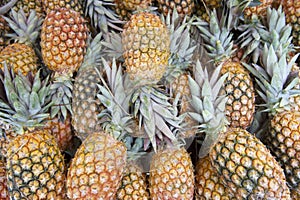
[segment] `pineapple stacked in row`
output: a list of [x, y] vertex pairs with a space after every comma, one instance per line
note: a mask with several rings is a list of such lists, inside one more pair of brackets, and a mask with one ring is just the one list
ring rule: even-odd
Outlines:
[[[200, 65], [188, 61], [195, 48], [187, 48], [194, 41], [178, 39], [181, 33], [189, 39], [188, 23], [174, 31], [168, 24], [168, 17], [175, 19], [174, 3], [181, 18], [188, 13], [190, 16], [194, 1], [166, 2], [162, 1], [156, 2], [160, 7], [159, 11], [166, 15], [167, 20], [161, 20], [156, 14], [149, 12], [131, 12], [135, 9], [143, 9], [150, 6], [151, 2], [130, 9], [130, 0], [122, 3], [132, 16], [124, 27], [113, 9], [112, 1], [107, 0], [100, 6], [91, 1], [83, 2], [72, 1], [73, 5], [63, 1], [56, 7], [49, 1], [42, 1], [46, 15], [41, 32], [41, 55], [35, 45], [36, 62], [41, 61], [48, 69], [42, 69], [46, 74], [50, 72], [50, 87], [48, 95], [49, 104], [38, 117], [43, 117], [34, 124], [30, 124], [30, 128], [23, 124], [25, 132], [18, 132], [24, 140], [31, 141], [31, 137], [27, 136], [27, 131], [35, 131], [42, 136], [40, 141], [33, 141], [39, 143], [49, 138], [33, 128], [37, 125], [51, 128], [55, 126], [52, 122], [66, 123], [69, 128], [71, 117], [75, 134], [83, 141], [70, 165], [66, 186], [67, 196], [72, 199], [93, 198], [121, 199], [125, 198], [178, 199], [192, 199], [195, 187], [199, 196], [201, 192], [194, 185], [194, 171], [189, 155], [184, 147], [184, 138], [194, 136], [199, 132], [206, 135], [201, 151], [202, 157], [209, 152], [211, 164], [206, 168], [214, 167], [213, 175], [222, 177], [217, 184], [229, 189], [222, 194], [228, 198], [268, 198], [289, 199], [289, 192], [283, 171], [290, 173], [281, 161], [283, 170], [260, 141], [244, 130], [252, 124], [254, 113], [254, 87], [248, 71], [239, 63], [232, 60], [232, 24], [225, 15], [224, 21], [218, 22], [215, 12], [210, 13], [210, 25], [201, 22], [197, 24], [209, 56], [213, 61], [214, 66], [223, 65], [216, 70], [221, 71], [224, 83], [218, 82], [218, 86], [206, 85], [207, 90], [199, 94], [192, 80], [195, 75], [196, 84], [202, 85], [204, 79], [209, 79], [208, 74], [198, 74]], [[143, 185], [131, 185], [122, 178], [126, 161], [130, 157], [132, 149], [124, 144], [133, 138], [143, 142], [139, 151], [148, 155], [150, 151], [154, 154], [150, 164], [149, 183], [149, 196], [144, 181], [138, 181]], [[100, 29], [105, 40], [110, 38], [109, 29], [122, 32], [120, 44], [124, 50], [122, 58], [117, 61], [124, 65], [118, 67], [113, 60], [101, 62], [101, 54], [105, 55], [100, 46], [101, 35], [96, 36], [95, 43], [87, 43], [90, 30], [92, 38]], [[10, 130], [6, 129], [5, 133], [10, 133], [19, 125], [14, 121], [17, 117], [10, 118], [11, 110], [20, 108], [14, 106], [6, 108], [3, 115]], [[29, 198], [33, 195], [38, 195], [39, 191], [19, 192], [19, 186], [8, 183], [11, 196]], [[8, 146], [7, 155], [14, 155], [14, 159], [21, 170], [29, 164], [19, 163], [12, 145], [19, 137], [15, 133]], [[42, 79], [39, 74], [33, 76], [34, 70], [27, 75], [21, 76], [16, 69], [12, 74], [13, 82], [19, 78], [32, 81], [32, 76]], [[254, 158], [250, 152], [228, 147], [217, 148], [220, 144], [233, 142], [236, 146], [248, 148], [255, 152]], [[233, 152], [225, 166], [223, 160], [225, 155], [220, 153], [229, 149]], [[58, 146], [49, 142], [43, 155], [50, 149], [55, 148], [55, 153], [59, 155]], [[56, 195], [60, 198], [60, 189], [53, 192], [45, 187], [50, 199]], [[61, 163], [56, 169], [55, 173], [60, 174], [66, 171]], [[90, 26], [94, 29], [88, 30], [83, 15], [89, 17]], [[8, 172], [10, 182], [20, 171], [16, 170], [12, 173]], [[199, 108], [197, 97], [205, 100], [203, 109]], [[253, 180], [242, 175], [247, 170], [251, 171]], [[269, 176], [260, 175], [261, 161], [265, 171]], [[222, 117], [221, 126], [210, 129], [211, 122], [215, 126]], [[257, 158], [263, 152], [269, 163]], [[112, 156], [110, 161], [105, 161], [105, 156], [98, 158], [106, 153]], [[248, 162], [238, 162], [234, 156], [240, 156]], [[266, 185], [253, 181], [259, 179], [272, 184]], [[194, 64], [198, 72], [191, 72], [190, 66]], [[137, 168], [131, 168], [133, 174], [140, 174]], [[192, 129], [183, 125], [191, 120]], [[208, 97], [210, 88], [213, 94], [222, 96]], [[25, 180], [17, 181], [26, 186], [27, 176]], [[133, 196], [134, 191], [126, 188], [135, 188], [137, 196]], [[216, 74], [210, 84], [216, 83]], [[182, 88], [188, 88], [188, 92], [181, 92]], [[116, 168], [106, 167], [108, 162]], [[35, 173], [43, 173], [40, 167]], [[4, 95], [4, 101], [9, 105], [16, 100], [7, 103]], [[13, 64], [2, 64], [8, 65], [9, 71]], [[293, 191], [298, 186], [294, 182]], [[214, 198], [205, 193], [206, 198]], [[282, 194], [274, 193], [278, 189]], [[117, 176], [109, 176], [112, 172]], [[60, 182], [61, 178], [53, 180]], [[65, 186], [58, 184], [61, 189]], [[138, 130], [138, 134], [131, 130]], [[173, 12], [172, 16], [166, 13]], [[196, 174], [202, 171], [197, 169]]]

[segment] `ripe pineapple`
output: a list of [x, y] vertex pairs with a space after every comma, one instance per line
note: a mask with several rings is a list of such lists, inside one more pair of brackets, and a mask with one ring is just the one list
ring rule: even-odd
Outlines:
[[244, 15], [245, 17], [250, 19], [254, 17], [257, 18], [264, 18], [266, 16], [267, 8], [269, 8], [273, 5], [273, 1], [275, 0], [258, 0], [261, 2], [258, 5], [252, 6], [250, 2], [250, 5], [244, 9]]
[[42, 22], [41, 18], [37, 16], [35, 11], [31, 11], [27, 17], [22, 9], [17, 12], [12, 9], [10, 17], [4, 17], [8, 24], [14, 32], [14, 33], [7, 35], [13, 39], [14, 39], [14, 43], [9, 45], [3, 49], [0, 53], [0, 68], [4, 68], [1, 62], [5, 61], [14, 67], [15, 72], [21, 71], [25, 76], [29, 72], [36, 73], [38, 69], [38, 64], [37, 49], [35, 45], [36, 40], [37, 40], [40, 33], [41, 26]]
[[170, 54], [170, 41], [168, 31], [166, 25], [162, 23], [160, 18], [154, 14], [146, 12], [141, 12], [131, 16], [130, 20], [125, 24], [124, 29], [122, 33], [122, 43], [124, 51], [123, 55], [125, 62], [127, 72], [132, 80], [141, 84], [148, 83], [157, 83], [161, 79], [165, 72]]
[[69, 198], [74, 199], [113, 199], [116, 197], [116, 193], [121, 183], [122, 176], [126, 165], [126, 145], [121, 141], [126, 130], [127, 124], [130, 117], [123, 111], [128, 109], [129, 101], [124, 91], [124, 79], [120, 66], [118, 69], [114, 60], [110, 69], [108, 62], [104, 61], [103, 62], [107, 79], [104, 83], [104, 79], [101, 74], [102, 83], [99, 87], [101, 92], [97, 96], [101, 102], [105, 107], [99, 115], [100, 116], [102, 131], [89, 134], [77, 151], [74, 158], [71, 163], [67, 178], [67, 193]]
[[73, 10], [65, 8], [60, 8], [49, 11], [42, 25], [41, 38], [41, 51], [44, 63], [48, 68], [54, 72], [53, 77], [52, 93], [53, 97], [56, 101], [51, 110], [51, 117], [62, 115], [63, 119], [66, 119], [68, 112], [72, 113], [71, 103], [73, 83], [71, 82], [71, 78], [81, 65], [86, 51], [86, 42], [88, 35], [88, 30], [83, 17], [81, 17], [79, 13]]
[[42, 80], [39, 74], [39, 70], [34, 77], [30, 72], [26, 77], [21, 74], [17, 75], [5, 65], [3, 74], [1, 72], [1, 106], [0, 119], [3, 123], [11, 125], [5, 131], [6, 137], [7, 149], [4, 149], [7, 160], [6, 168], [8, 173], [7, 184], [11, 199], [36, 199], [51, 198], [64, 199], [64, 159], [52, 135], [47, 131], [41, 129], [49, 115], [49, 108], [51, 105], [49, 78]]
[[124, 1], [120, 0], [116, 0], [114, 1], [115, 3], [114, 9], [116, 13], [119, 17], [121, 19], [125, 21], [128, 21], [130, 18], [132, 14], [132, 11], [126, 9], [124, 3]]
[[230, 28], [232, 18], [230, 10], [228, 12], [224, 11], [221, 17], [219, 21], [215, 10], [211, 13], [209, 25], [205, 22], [201, 21], [198, 27], [200, 31], [209, 57], [214, 61], [214, 65], [216, 66], [220, 64], [223, 66], [221, 72], [223, 74], [228, 73], [227, 79], [224, 83], [221, 94], [225, 94], [228, 96], [228, 100], [226, 104], [226, 115], [231, 127], [237, 127], [246, 128], [250, 126], [253, 120], [255, 108], [254, 101], [255, 103], [255, 98], [253, 82], [247, 69], [238, 61], [232, 61], [233, 51], [233, 41], [232, 39], [233, 35]]
[[194, 193], [194, 171], [192, 162], [189, 153], [182, 147], [179, 148], [173, 147], [157, 151], [153, 156], [150, 163], [150, 168], [149, 185], [150, 195], [151, 199], [156, 200], [161, 199], [165, 200], [172, 199], [193, 199]]
[[123, 4], [125, 8], [126, 9], [130, 11], [135, 11], [148, 8], [149, 5], [151, 4], [152, 0], [124, 0], [123, 3]]
[[72, 92], [72, 109], [73, 113], [72, 118], [72, 124], [76, 132], [76, 135], [83, 141], [88, 135], [100, 130], [100, 126], [98, 122], [97, 114], [99, 114], [100, 110], [100, 102], [96, 97], [98, 89], [97, 86], [101, 81], [97, 72], [96, 68], [101, 72], [100, 66], [101, 46], [102, 48], [101, 41], [102, 35], [98, 34], [91, 42], [87, 48], [87, 52], [84, 58], [84, 62], [79, 69], [74, 82], [74, 88]]
[[[36, 10], [34, 11], [40, 16], [44, 14], [43, 8], [42, 5], [42, 1], [40, 0], [17, 0], [16, 2], [11, 9], [17, 12], [21, 9], [23, 9], [27, 17], [29, 15], [32, 10]], [[0, 6], [3, 5], [7, 4], [11, 1], [9, 0], [3, 0], [3, 1], [2, 5], [0, 2]]]
[[175, 8], [181, 17], [184, 17], [186, 15], [190, 15], [193, 13], [195, 5], [194, 0], [179, 0], [181, 1], [175, 0], [159, 0], [157, 1], [158, 3], [159, 9], [162, 14], [166, 16], [169, 14], [167, 13], [172, 13]]
[[63, 120], [57, 117], [50, 119], [47, 122], [43, 128], [45, 129], [43, 130], [48, 130], [50, 133], [54, 138], [57, 143], [59, 148], [61, 151], [65, 151], [67, 148], [71, 140], [73, 135], [72, 131], [71, 118], [69, 113], [67, 117], [65, 120]]
[[0, 158], [0, 199], [3, 200], [9, 200], [7, 184], [6, 171], [5, 166], [6, 164], [4, 158]]
[[149, 198], [149, 194], [147, 188], [146, 176], [145, 175], [141, 167], [133, 161], [128, 161], [122, 178], [121, 184], [117, 192], [116, 197], [117, 200], [121, 200], [125, 199], [132, 200], [148, 200]]
[[7, 23], [3, 17], [4, 16], [0, 16], [0, 53], [2, 49], [6, 46], [7, 46], [8, 43], [7, 38], [5, 35], [8, 33], [9, 29], [9, 27]]
[[291, 77], [291, 69], [298, 55], [294, 56], [287, 64], [287, 53], [280, 54], [276, 53], [272, 45], [268, 46], [266, 43], [262, 57], [262, 67], [256, 65], [250, 66], [246, 64], [244, 65], [256, 76], [260, 89], [258, 93], [262, 98], [264, 102], [265, 111], [269, 113], [270, 121], [269, 128], [263, 138], [264, 142], [270, 149], [284, 169], [287, 180], [291, 189], [300, 191], [300, 176], [296, 173], [299, 169], [299, 164], [300, 160], [295, 156], [299, 151], [298, 144], [300, 135], [298, 127], [299, 127], [299, 117], [300, 115], [299, 110], [294, 110], [294, 102], [290, 101], [291, 97], [300, 95], [300, 90], [293, 87], [299, 83], [299, 75]]
[[226, 187], [220, 179], [215, 168], [213, 167], [210, 159], [208, 155], [204, 157], [199, 159], [197, 162], [195, 170], [195, 196], [197, 200], [215, 200], [219, 199], [226, 200], [235, 200], [228, 187]]
[[[300, 6], [300, 2], [297, 0], [281, 0], [281, 5], [283, 6], [285, 14], [286, 14], [286, 19], [287, 23], [291, 24], [291, 25], [293, 29], [293, 42], [295, 46], [300, 46], [300, 25], [299, 23], [300, 19], [299, 12]], [[299, 52], [299, 47], [297, 51]]]
[[80, 0], [46, 0], [39, 0], [42, 2], [43, 8], [47, 15], [50, 11], [60, 8], [64, 8], [71, 9], [83, 15], [83, 10], [82, 6], [80, 2]]
[[195, 67], [194, 74], [195, 78], [189, 78], [192, 97], [192, 103], [194, 111], [189, 114], [202, 125], [199, 130], [206, 134], [204, 141], [201, 147], [199, 157], [204, 157], [209, 155], [212, 165], [215, 169], [220, 179], [226, 187], [230, 190], [232, 195], [238, 199], [290, 199], [290, 191], [287, 185], [283, 171], [279, 164], [271, 154], [264, 144], [258, 140], [255, 136], [243, 129], [237, 128], [226, 128], [227, 121], [224, 112], [228, 97], [218, 95], [223, 83], [228, 75], [227, 73], [219, 77], [222, 66], [217, 67], [212, 74], [208, 73], [207, 69], [203, 69], [199, 61]]

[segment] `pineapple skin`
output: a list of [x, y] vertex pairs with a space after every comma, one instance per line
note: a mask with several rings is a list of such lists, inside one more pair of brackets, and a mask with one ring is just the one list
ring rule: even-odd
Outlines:
[[0, 51], [1, 53], [2, 49], [6, 48], [4, 47], [8, 45], [7, 39], [5, 35], [6, 34], [8, 33], [10, 29], [5, 19], [1, 16], [0, 17]]
[[244, 14], [246, 19], [247, 18], [249, 19], [255, 16], [261, 18], [265, 17], [267, 14], [267, 8], [272, 6], [274, 1], [275, 0], [260, 0], [261, 4], [260, 4], [256, 6], [246, 7], [244, 10]]
[[187, 199], [193, 199], [194, 195], [194, 170], [192, 162], [189, 153], [183, 148], [175, 148], [171, 149], [161, 150], [154, 154], [150, 163], [150, 171], [149, 182], [150, 198], [153, 200], [164, 200]]
[[1, 63], [5, 60], [8, 64], [12, 65], [15, 73], [16, 73], [17, 75], [19, 70], [25, 76], [30, 72], [34, 74], [37, 72], [38, 64], [38, 59], [35, 53], [33, 48], [25, 44], [18, 43], [14, 43], [5, 47], [0, 53], [0, 67], [3, 71], [4, 67]]
[[84, 55], [86, 51], [86, 42], [88, 35], [88, 29], [84, 19], [79, 13], [71, 9], [63, 8], [59, 8], [55, 10], [51, 10], [47, 15], [43, 23], [41, 33], [41, 49], [43, 60], [45, 64], [49, 69], [54, 71], [60, 74], [64, 74], [71, 75], [78, 70], [83, 61]]
[[146, 12], [143, 12], [132, 15], [129, 21], [125, 25], [122, 34], [122, 42], [124, 51], [123, 55], [125, 62], [126, 70], [133, 81], [133, 79], [142, 83], [157, 83], [161, 79], [165, 72], [170, 54], [170, 48], [169, 50], [170, 40], [168, 30], [166, 26], [159, 17], [154, 14]]
[[122, 1], [122, 3], [125, 9], [129, 11], [135, 11], [141, 9], [145, 9], [151, 4], [152, 0], [126, 0]]
[[[298, 0], [281, 0], [281, 4], [283, 7], [286, 17], [286, 19], [287, 23], [291, 24], [292, 28], [292, 30], [293, 42], [295, 46], [300, 46], [300, 1]], [[299, 50], [298, 51], [299, 53]]]
[[253, 82], [248, 71], [242, 66], [240, 62], [229, 61], [224, 63], [221, 70], [221, 74], [229, 73], [224, 85], [224, 89], [220, 93], [222, 95], [226, 94], [228, 98], [226, 105], [225, 113], [227, 118], [229, 122], [229, 126], [235, 128], [241, 128], [245, 129], [249, 127], [253, 120], [255, 109], [255, 94], [254, 89]]
[[46, 13], [48, 13], [53, 10], [60, 8], [64, 8], [71, 9], [75, 11], [80, 13], [83, 17], [83, 10], [82, 5], [79, 0], [41, 0], [42, 2], [43, 8]]
[[54, 199], [65, 200], [65, 195], [64, 186], [65, 178], [64, 169], [65, 171], [64, 159], [54, 139], [48, 131], [40, 130], [36, 130], [31, 132], [27, 132], [14, 138], [8, 145], [6, 170], [7, 168], [7, 183], [10, 196], [13, 199]]
[[197, 162], [195, 172], [195, 194], [196, 200], [236, 200], [230, 192], [230, 191], [222, 182], [217, 172], [213, 167], [210, 159], [209, 156], [204, 156], [206, 157], [200, 158]]
[[120, 187], [119, 188], [117, 192], [116, 199], [119, 200], [125, 200], [123, 199], [130, 200], [148, 200], [149, 198], [149, 194], [147, 188], [146, 176], [145, 175], [142, 170], [138, 165], [133, 162], [128, 162], [124, 172]]
[[179, 15], [183, 17], [186, 15], [190, 15], [193, 13], [195, 5], [194, 0], [159, 0], [157, 1], [158, 3], [160, 12], [165, 16], [167, 16], [168, 13], [172, 13], [172, 12], [175, 7]]
[[98, 118], [97, 116], [101, 110], [99, 101], [96, 97], [97, 91], [97, 83], [100, 83], [101, 81], [96, 71], [92, 66], [87, 68], [79, 71], [75, 79], [73, 91], [72, 96], [72, 109], [73, 113], [72, 118], [72, 125], [75, 131], [75, 133], [82, 141], [89, 135], [96, 131], [100, 131], [100, 126], [98, 123]]
[[121, 142], [116, 140], [111, 136], [103, 132], [96, 132], [87, 137], [77, 151], [71, 163], [67, 176], [67, 195], [70, 199], [79, 200], [91, 199], [89, 200], [104, 199], [113, 200], [120, 185], [122, 177], [126, 164], [126, 146]]
[[57, 143], [60, 150], [62, 151], [66, 150], [73, 136], [71, 124], [71, 116], [70, 118], [69, 114], [65, 120], [60, 119], [57, 117], [51, 119], [45, 124], [44, 129], [49, 131], [54, 138]]
[[[296, 191], [300, 190], [300, 174], [299, 176], [300, 168], [300, 146], [299, 148], [300, 140], [300, 112], [292, 110], [292, 111], [287, 110], [277, 113], [272, 119], [270, 125], [270, 130], [266, 137], [264, 141], [278, 160], [284, 170], [287, 180], [291, 188]], [[300, 193], [298, 191], [298, 196]]]
[[222, 180], [234, 195], [238, 199], [291, 199], [289, 190], [283, 170], [280, 165], [271, 154], [267, 147], [253, 135], [247, 131], [239, 128], [237, 129], [230, 129], [221, 136], [212, 148], [209, 155], [213, 165]]
[[2, 158], [0, 158], [0, 200], [9, 200], [9, 198], [7, 184], [6, 172], [5, 165], [6, 165], [4, 159]]

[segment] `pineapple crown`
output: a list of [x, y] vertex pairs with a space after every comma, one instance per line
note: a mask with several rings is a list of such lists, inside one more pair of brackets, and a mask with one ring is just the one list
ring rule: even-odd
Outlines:
[[122, 30], [119, 25], [124, 23], [125, 22], [121, 21], [115, 11], [111, 9], [115, 5], [114, 0], [87, 0], [84, 7], [85, 7], [85, 14], [87, 17], [88, 15], [91, 20], [91, 24], [94, 28], [99, 29], [100, 29], [100, 31], [104, 33], [108, 33], [110, 28], [111, 29], [119, 31], [121, 31]]
[[43, 19], [37, 15], [35, 10], [31, 10], [29, 15], [28, 18], [22, 8], [18, 12], [13, 9], [12, 9], [10, 13], [10, 18], [6, 17], [4, 17], [6, 21], [7, 21], [9, 25], [14, 31], [14, 33], [8, 34], [7, 35], [7, 36], [12, 38], [21, 43], [25, 43], [31, 45], [29, 46], [33, 46], [35, 43], [40, 34], [41, 27], [43, 22]]
[[129, 98], [125, 91], [125, 78], [122, 72], [121, 66], [117, 67], [116, 61], [114, 58], [110, 67], [109, 63], [103, 58], [102, 59], [105, 75], [102, 74], [96, 69], [100, 77], [102, 84], [98, 84], [99, 92], [97, 95], [97, 97], [105, 108], [100, 112], [98, 116], [101, 124], [104, 130], [112, 135], [116, 138], [120, 140], [124, 139], [126, 135], [130, 132], [129, 124], [131, 121], [132, 117], [129, 113]]
[[92, 67], [96, 66], [100, 64], [101, 60], [102, 40], [101, 42], [102, 37], [102, 33], [98, 33], [92, 40], [89, 36], [87, 47], [87, 51], [84, 57], [84, 58], [83, 62], [78, 71], [78, 73], [84, 69], [89, 68], [87, 67]]
[[6, 4], [1, 7], [0, 8], [0, 15], [4, 15], [6, 13], [11, 10], [12, 7], [16, 4], [18, 0], [12, 0], [10, 1]]
[[220, 77], [219, 76], [222, 65], [217, 66], [210, 76], [206, 68], [204, 70], [199, 61], [197, 61], [194, 70], [194, 79], [189, 75], [189, 83], [191, 94], [191, 99], [190, 103], [194, 111], [187, 113], [200, 124], [198, 127], [200, 132], [204, 132], [206, 135], [204, 141], [202, 145], [199, 153], [199, 157], [204, 157], [209, 152], [210, 148], [216, 140], [222, 131], [225, 129], [228, 122], [225, 115], [225, 106], [227, 101], [227, 97], [219, 94], [224, 82], [228, 75], [229, 74], [225, 74]]
[[232, 25], [232, 19], [233, 21], [232, 13], [227, 10], [227, 12], [223, 12], [220, 21], [218, 18], [215, 8], [210, 14], [210, 22], [208, 23], [203, 21], [199, 18], [195, 17], [196, 21], [192, 23], [200, 30], [200, 34], [204, 41], [204, 45], [207, 51], [208, 56], [216, 63], [219, 63], [230, 58], [233, 53], [233, 39], [232, 41], [233, 34], [231, 33]]
[[169, 12], [165, 18], [162, 14], [162, 22], [166, 24], [170, 34], [170, 56], [165, 74], [163, 78], [168, 83], [170, 83], [185, 71], [189, 66], [192, 62], [193, 53], [196, 48], [196, 45], [192, 45], [192, 41], [190, 35], [190, 28], [192, 23], [192, 19], [187, 19], [188, 15], [183, 18], [179, 16], [176, 8], [174, 8], [172, 14]]
[[292, 51], [293, 47], [291, 42], [292, 38], [291, 33], [292, 29], [290, 25], [286, 23], [285, 13], [283, 11], [281, 5], [277, 10], [273, 8], [267, 8], [267, 13], [266, 20], [262, 21], [258, 19], [254, 19], [250, 22], [243, 24], [238, 27], [238, 30], [241, 31], [241, 35], [238, 38], [238, 42], [242, 48], [246, 48], [243, 56], [243, 60], [247, 55], [252, 54], [253, 58], [253, 62], [256, 63], [261, 52], [263, 48], [264, 44], [273, 45], [274, 50], [279, 53], [282, 54]]
[[131, 97], [131, 101], [133, 108], [133, 114], [134, 118], [138, 119], [139, 123], [139, 128], [144, 128], [146, 136], [144, 139], [144, 148], [147, 149], [151, 144], [155, 153], [158, 147], [163, 148], [166, 146], [179, 146], [179, 138], [176, 137], [176, 135], [180, 130], [181, 124], [183, 120], [184, 116], [178, 116], [177, 104], [179, 99], [177, 98], [174, 100], [173, 105], [170, 103], [170, 99], [169, 95], [162, 90], [158, 85], [144, 85], [139, 87], [133, 91]]
[[52, 104], [53, 103], [51, 99], [50, 91], [49, 76], [42, 80], [41, 79], [39, 70], [34, 77], [29, 72], [27, 76], [22, 75], [22, 73], [14, 74], [13, 69], [9, 69], [9, 67], [4, 61], [4, 71], [1, 71], [0, 78], [1, 80], [0, 85], [1, 89], [0, 102], [0, 121], [12, 126], [13, 130], [22, 133], [25, 129], [32, 128], [43, 125], [43, 123], [49, 116], [48, 111]]
[[290, 96], [300, 95], [300, 90], [294, 89], [294, 86], [298, 85], [299, 80], [299, 76], [293, 77], [291, 72], [293, 64], [295, 63], [299, 54], [295, 55], [287, 64], [286, 54], [277, 55], [274, 49], [272, 43], [269, 47], [266, 43], [263, 50], [262, 61], [263, 68], [257, 64], [253, 64], [253, 66], [243, 63], [244, 66], [256, 77], [256, 81], [260, 89], [258, 93], [266, 103], [262, 105], [267, 109], [263, 110], [266, 111], [273, 115], [277, 112], [283, 109], [291, 109], [293, 105], [289, 101]]

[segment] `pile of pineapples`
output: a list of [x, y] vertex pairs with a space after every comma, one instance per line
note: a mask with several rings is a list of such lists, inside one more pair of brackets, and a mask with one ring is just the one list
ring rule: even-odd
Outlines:
[[293, 0], [123, 0], [1, 0], [0, 5], [0, 200], [67, 199], [90, 200], [127, 199], [144, 200], [148, 199], [171, 200], [205, 199], [210, 200], [240, 199], [295, 200], [300, 199], [300, 73], [299, 69], [300, 37], [300, 1]]

